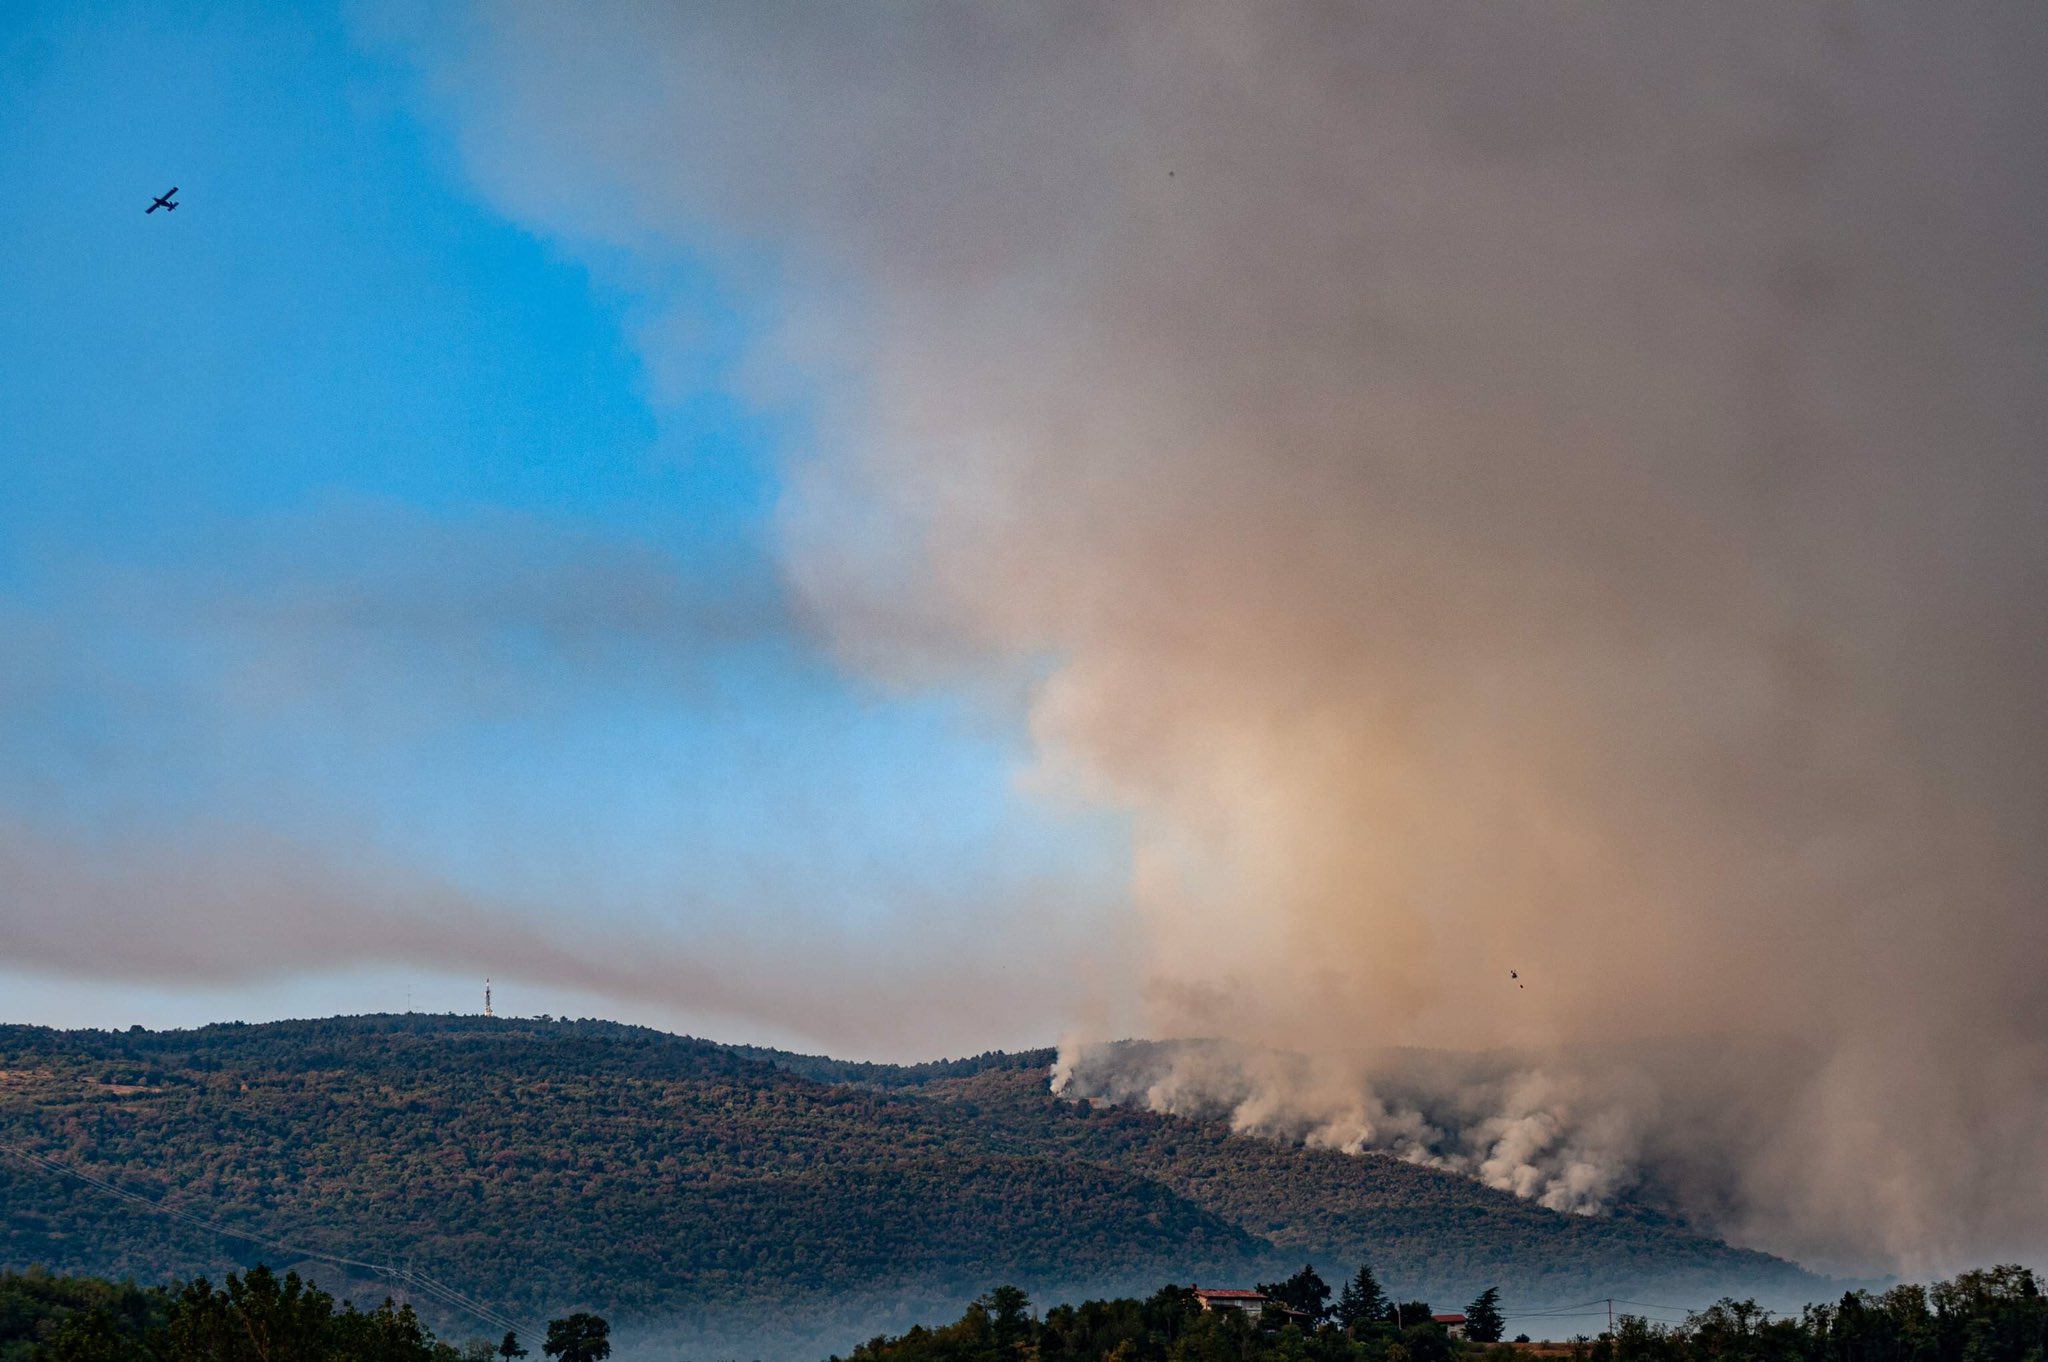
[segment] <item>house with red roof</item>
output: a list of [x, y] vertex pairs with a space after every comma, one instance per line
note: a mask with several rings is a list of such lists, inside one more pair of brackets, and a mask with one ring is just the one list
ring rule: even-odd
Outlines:
[[1257, 1291], [1241, 1289], [1194, 1287], [1193, 1294], [1202, 1309], [1206, 1312], [1240, 1311], [1257, 1316], [1268, 1302], [1268, 1298]]

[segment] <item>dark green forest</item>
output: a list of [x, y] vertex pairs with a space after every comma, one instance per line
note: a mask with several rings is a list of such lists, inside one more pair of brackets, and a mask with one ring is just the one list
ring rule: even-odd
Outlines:
[[993, 1055], [921, 1066], [866, 1065], [740, 1049], [611, 1023], [403, 1015], [147, 1033], [0, 1027], [0, 1145], [64, 1165], [179, 1213], [252, 1236], [237, 1241], [0, 1151], [0, 1266], [162, 1281], [221, 1274], [266, 1260], [359, 1299], [380, 1298], [390, 1278], [322, 1258], [407, 1265], [507, 1313], [530, 1319], [590, 1308], [622, 1321], [715, 1325], [859, 1301], [858, 1317], [901, 1327], [1000, 1279], [1048, 1296], [1130, 1292], [1160, 1279], [1249, 1282], [1303, 1261], [1375, 1261], [1403, 1293], [1463, 1298], [1494, 1282], [1525, 1298], [1661, 1292], [1699, 1301], [1733, 1290], [1815, 1297], [1829, 1288], [1785, 1262], [1649, 1222], [1562, 1216], [1452, 1175], [1384, 1158], [1284, 1147], [1197, 1121], [1054, 1100], [1045, 1087], [1049, 1054]]
[[[1878, 1294], [1858, 1290], [1792, 1315], [1773, 1315], [1753, 1301], [1726, 1298], [1673, 1324], [1622, 1314], [1611, 1331], [1553, 1346], [1455, 1340], [1439, 1324], [1399, 1324], [1389, 1308], [1346, 1310], [1351, 1291], [1306, 1310], [1204, 1313], [1189, 1288], [1169, 1285], [1145, 1299], [1093, 1300], [1035, 1314], [1024, 1291], [1006, 1286], [975, 1300], [955, 1324], [871, 1340], [852, 1349], [848, 1362], [1455, 1362], [1534, 1362], [1538, 1358], [1580, 1362], [2036, 1362], [2048, 1354], [2048, 1300], [2030, 1269], [2003, 1265], [1928, 1285], [1900, 1285]], [[1315, 1299], [1313, 1292], [1287, 1302], [1297, 1307]]]
[[229, 1274], [219, 1289], [203, 1277], [174, 1288], [149, 1288], [91, 1278], [57, 1277], [44, 1273], [0, 1274], [0, 1362], [513, 1362], [536, 1354], [552, 1362], [603, 1362], [611, 1353], [608, 1322], [586, 1312], [551, 1321], [537, 1338], [523, 1341], [515, 1330], [458, 1344], [437, 1339], [410, 1307], [386, 1299], [372, 1309], [359, 1309], [290, 1273], [280, 1276], [261, 1264], [244, 1274]]

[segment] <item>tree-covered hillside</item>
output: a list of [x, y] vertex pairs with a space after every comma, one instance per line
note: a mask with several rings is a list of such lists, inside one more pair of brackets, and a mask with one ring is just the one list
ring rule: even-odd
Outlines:
[[[1692, 1294], [1810, 1283], [1789, 1264], [1645, 1224], [1558, 1216], [1460, 1178], [1380, 1158], [1290, 1149], [1177, 1118], [1058, 1102], [1045, 1091], [1043, 1057], [996, 1056], [903, 1070], [752, 1052], [610, 1023], [404, 1016], [218, 1027], [163, 1033], [0, 1028], [0, 1144], [59, 1161], [187, 1214], [318, 1253], [411, 1266], [508, 1312], [537, 1316], [587, 1305], [624, 1322], [674, 1318], [710, 1324], [828, 1299], [906, 1322], [1003, 1279], [1046, 1293], [1118, 1291], [1161, 1280], [1244, 1281], [1315, 1254], [1332, 1263], [1371, 1258], [1398, 1289], [1449, 1298], [1489, 1283], [1528, 1293], [1605, 1294], [1678, 1284]], [[0, 1159], [0, 1265], [167, 1280], [264, 1261], [290, 1267], [274, 1248], [225, 1238], [9, 1156]]]

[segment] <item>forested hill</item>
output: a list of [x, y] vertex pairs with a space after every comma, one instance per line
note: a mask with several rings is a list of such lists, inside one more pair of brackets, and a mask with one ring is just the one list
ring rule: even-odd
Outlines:
[[[1055, 1296], [1124, 1291], [1160, 1281], [1245, 1282], [1312, 1258], [1335, 1275], [1368, 1257], [1391, 1287], [1415, 1297], [1461, 1302], [1489, 1283], [1526, 1303], [1662, 1291], [1661, 1299], [1826, 1290], [1787, 1263], [1651, 1224], [1556, 1215], [1458, 1177], [1381, 1158], [1292, 1149], [1176, 1118], [1059, 1102], [1046, 1093], [1043, 1056], [991, 1056], [924, 1067], [854, 1065], [740, 1049], [618, 1024], [406, 1015], [146, 1033], [0, 1027], [0, 1143], [59, 1161], [191, 1215], [326, 1254], [410, 1265], [506, 1311], [540, 1316], [588, 1306], [617, 1319], [744, 1331], [747, 1319], [814, 1320], [818, 1332], [909, 1324], [1002, 1280]], [[163, 1280], [266, 1260], [283, 1268], [280, 1254], [197, 1227], [0, 1154], [0, 1264]]]
[[947, 1080], [968, 1078], [990, 1070], [1019, 1071], [1045, 1076], [1054, 1062], [1056, 1051], [1048, 1048], [1017, 1052], [992, 1051], [966, 1058], [936, 1060], [908, 1065], [844, 1060], [753, 1046], [733, 1045], [725, 1048], [743, 1057], [761, 1060], [769, 1065], [823, 1083], [862, 1086], [887, 1091], [924, 1087]]

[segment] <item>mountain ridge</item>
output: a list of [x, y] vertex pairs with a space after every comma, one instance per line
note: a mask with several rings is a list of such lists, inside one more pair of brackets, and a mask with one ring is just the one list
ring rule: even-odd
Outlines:
[[[997, 1053], [918, 1066], [875, 1065], [722, 1044], [614, 1023], [403, 1015], [122, 1033], [0, 1026], [0, 1141], [65, 1162], [181, 1211], [332, 1254], [414, 1264], [498, 1308], [535, 1313], [589, 1305], [622, 1319], [715, 1333], [766, 1317], [832, 1314], [839, 1328], [897, 1326], [1007, 1279], [1048, 1295], [1111, 1294], [1171, 1280], [1247, 1280], [1313, 1259], [1338, 1274], [1364, 1259], [1410, 1294], [1458, 1302], [1495, 1283], [1528, 1301], [1647, 1290], [1825, 1292], [1827, 1284], [1780, 1260], [1653, 1224], [1559, 1215], [1458, 1176], [1384, 1157], [1299, 1149], [1232, 1133], [1219, 1123], [1057, 1100], [1045, 1086], [1047, 1052]], [[15, 1163], [0, 1184], [0, 1263], [157, 1280], [245, 1265], [259, 1254]]]

